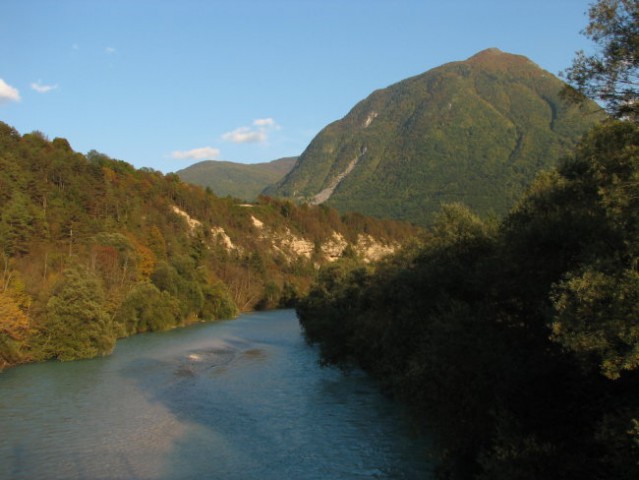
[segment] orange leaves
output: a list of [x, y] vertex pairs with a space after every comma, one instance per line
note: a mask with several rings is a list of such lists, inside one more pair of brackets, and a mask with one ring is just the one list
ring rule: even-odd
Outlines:
[[135, 238], [131, 236], [128, 236], [135, 249], [137, 258], [137, 271], [140, 279], [148, 280], [155, 269], [155, 267], [157, 260], [156, 254], [148, 247], [143, 244]]
[[30, 320], [20, 308], [17, 302], [13, 299], [11, 294], [6, 292], [0, 292], [0, 333], [4, 334], [14, 340], [24, 340], [29, 332]]

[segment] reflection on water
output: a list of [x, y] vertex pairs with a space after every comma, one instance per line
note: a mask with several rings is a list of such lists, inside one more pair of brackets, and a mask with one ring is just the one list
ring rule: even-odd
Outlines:
[[380, 395], [367, 377], [356, 372], [346, 376], [336, 370], [319, 368], [315, 351], [304, 344], [296, 318], [291, 310], [245, 315], [238, 320], [202, 325], [160, 334], [140, 335], [120, 342], [112, 357], [78, 362], [31, 365], [10, 370], [0, 375], [0, 478], [22, 479], [174, 479], [191, 478], [236, 479], [282, 479], [431, 478], [425, 440], [415, 436], [400, 409]]

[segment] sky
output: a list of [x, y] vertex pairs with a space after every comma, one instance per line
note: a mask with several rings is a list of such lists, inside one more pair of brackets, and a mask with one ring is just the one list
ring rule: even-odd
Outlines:
[[525, 56], [555, 75], [569, 66], [577, 50], [591, 51], [594, 45], [581, 33], [587, 24], [588, 0], [66, 0], [0, 0], [0, 119], [23, 134], [38, 130], [50, 138], [65, 137], [77, 152], [96, 150], [111, 157], [168, 174], [203, 160], [224, 160], [245, 163], [263, 162], [300, 154], [323, 127], [341, 118], [370, 93], [448, 62], [466, 59], [481, 50], [492, 47]]

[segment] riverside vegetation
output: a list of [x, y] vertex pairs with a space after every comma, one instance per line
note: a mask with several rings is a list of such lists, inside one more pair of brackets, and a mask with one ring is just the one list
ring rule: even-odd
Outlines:
[[84, 155], [73, 151], [65, 139], [48, 140], [39, 132], [20, 135], [16, 130], [0, 121], [0, 345], [0, 367], [24, 362], [51, 359], [69, 360], [107, 354], [114, 348], [116, 339], [142, 332], [164, 330], [197, 321], [234, 317], [239, 311], [289, 306], [307, 290], [318, 266], [342, 255], [364, 258], [376, 246], [389, 251], [420, 231], [404, 223], [379, 221], [356, 214], [340, 216], [334, 209], [303, 206], [263, 197], [253, 204], [243, 204], [230, 198], [218, 198], [209, 190], [183, 183], [176, 174], [165, 175], [149, 169], [137, 170], [130, 165], [94, 151]]
[[433, 228], [433, 237], [424, 248], [408, 250], [373, 269], [342, 262], [323, 269], [315, 286], [296, 308], [308, 340], [319, 344], [323, 363], [361, 367], [379, 379], [382, 388], [406, 402], [438, 440], [441, 479], [639, 479], [639, 241], [639, 127], [629, 122], [605, 123], [586, 136], [573, 155], [558, 168], [540, 175], [514, 209], [500, 222], [483, 221], [460, 203], [444, 206]]

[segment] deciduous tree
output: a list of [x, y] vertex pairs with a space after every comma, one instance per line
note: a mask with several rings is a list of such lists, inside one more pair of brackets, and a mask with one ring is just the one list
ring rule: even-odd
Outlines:
[[639, 121], [639, 1], [635, 0], [598, 0], [589, 8], [589, 23], [583, 33], [595, 43], [597, 52], [588, 56], [583, 50], [577, 53], [572, 65], [564, 74], [573, 89], [564, 90], [567, 97], [577, 99], [582, 95], [602, 102], [609, 113], [616, 117], [630, 119], [635, 122]]
[[56, 287], [46, 306], [46, 312], [47, 316], [44, 335], [47, 339], [46, 349], [50, 356], [63, 360], [70, 360], [80, 358], [89, 358], [110, 353], [114, 347], [116, 338], [112, 321], [104, 309], [104, 294], [102, 286], [97, 278], [84, 268], [80, 267], [73, 267], [66, 270], [62, 279]]

